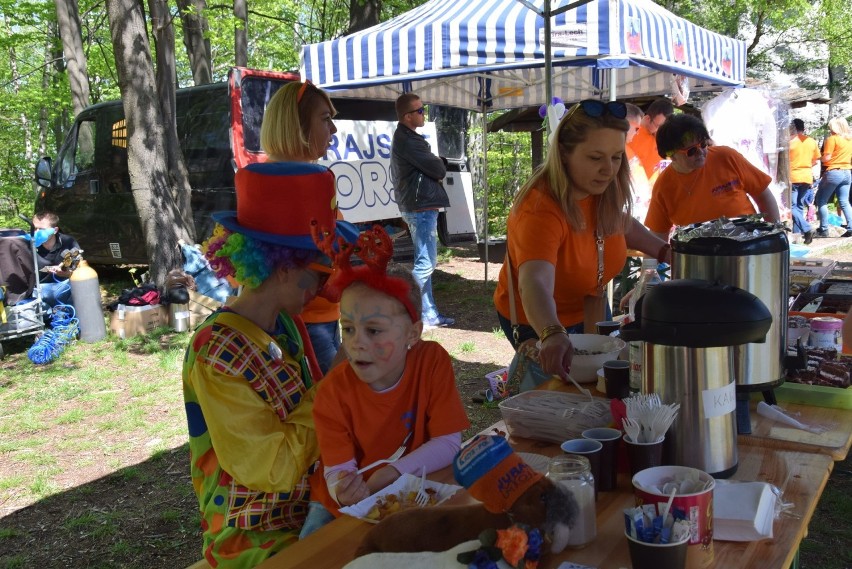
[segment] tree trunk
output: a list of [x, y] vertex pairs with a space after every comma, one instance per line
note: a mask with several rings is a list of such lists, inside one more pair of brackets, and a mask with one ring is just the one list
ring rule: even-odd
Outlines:
[[210, 40], [204, 35], [209, 31], [209, 27], [205, 12], [207, 6], [205, 0], [177, 0], [183, 26], [183, 39], [192, 72], [195, 85], [207, 84], [212, 82], [212, 56]]
[[83, 48], [81, 26], [77, 0], [55, 0], [57, 19], [71, 92], [74, 115], [78, 114], [90, 104], [90, 90], [88, 80], [87, 62], [85, 52]]
[[351, 34], [371, 27], [380, 23], [381, 4], [381, 0], [350, 0], [350, 9], [349, 28], [346, 33]]
[[[182, 266], [178, 239], [194, 242], [191, 229], [185, 224], [169, 177], [165, 128], [156, 90], [153, 66], [142, 6], [137, 0], [106, 0], [110, 31], [128, 133], [128, 166], [133, 195], [144, 233], [152, 280], [162, 286], [168, 271]], [[188, 194], [188, 188], [179, 190]]]
[[174, 200], [183, 216], [182, 224], [194, 234], [194, 226], [191, 209], [191, 188], [177, 133], [176, 112], [176, 94], [177, 82], [175, 52], [174, 29], [168, 9], [167, 0], [149, 0], [149, 9], [156, 49], [156, 85], [163, 122], [166, 150], [165, 154], [170, 185], [174, 192]]
[[235, 28], [235, 65], [239, 67], [247, 67], [247, 9], [246, 0], [234, 0], [234, 12], [235, 18], [239, 21]]

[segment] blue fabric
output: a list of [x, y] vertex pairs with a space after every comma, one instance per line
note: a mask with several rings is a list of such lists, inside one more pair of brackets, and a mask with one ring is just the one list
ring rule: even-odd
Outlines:
[[810, 184], [802, 183], [793, 183], [791, 191], [791, 209], [793, 220], [793, 229], [794, 233], [805, 233], [811, 230], [810, 223], [807, 221], [806, 216], [808, 205], [807, 201]]
[[457, 483], [468, 489], [478, 480], [506, 458], [514, 453], [506, 439], [500, 436], [478, 435], [463, 449], [458, 452], [453, 462], [454, 477]]
[[401, 216], [407, 224], [412, 238], [414, 249], [414, 259], [413, 276], [420, 286], [422, 295], [422, 308], [421, 319], [425, 321], [436, 321], [439, 315], [433, 296], [431, 276], [437, 264], [437, 228], [438, 210], [426, 210], [415, 212], [402, 212]]
[[333, 520], [334, 516], [319, 502], [311, 501], [309, 505], [308, 513], [306, 519], [299, 536], [300, 540], [305, 538]]
[[43, 283], [40, 286], [43, 303], [52, 308], [58, 304], [72, 304], [72, 298], [70, 281], [66, 279], [56, 281]]
[[852, 175], [849, 170], [830, 170], [823, 175], [818, 188], [815, 200], [815, 204], [818, 210], [818, 214], [820, 222], [820, 231], [823, 232], [827, 231], [829, 223], [828, 218], [829, 214], [827, 205], [831, 198], [836, 193], [838, 197], [839, 205], [848, 226], [852, 221], [852, 208], [849, 203], [850, 183], [852, 183]]
[[328, 371], [332, 362], [339, 349], [341, 343], [338, 322], [333, 321], [324, 323], [306, 323], [306, 327], [317, 359], [321, 370], [324, 376]]

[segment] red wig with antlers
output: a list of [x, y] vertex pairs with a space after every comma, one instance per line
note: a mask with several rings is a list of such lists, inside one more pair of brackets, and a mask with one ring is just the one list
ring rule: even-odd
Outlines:
[[[311, 228], [313, 239], [319, 249], [332, 260], [333, 273], [319, 295], [333, 302], [339, 302], [343, 291], [354, 282], [361, 282], [371, 288], [384, 293], [398, 300], [403, 304], [413, 323], [421, 319], [410, 298], [411, 284], [402, 278], [387, 275], [387, 267], [393, 255], [393, 247], [392, 240], [380, 225], [375, 225], [370, 229], [361, 233], [355, 243], [350, 243], [314, 223]], [[353, 253], [364, 262], [354, 267], [350, 264]]]

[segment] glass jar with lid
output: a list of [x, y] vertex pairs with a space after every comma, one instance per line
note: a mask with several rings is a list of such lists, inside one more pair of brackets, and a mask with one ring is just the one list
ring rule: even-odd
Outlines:
[[594, 487], [594, 481], [589, 460], [587, 458], [575, 455], [560, 455], [550, 459], [547, 475], [553, 482], [561, 484], [573, 494], [578, 506], [578, 516], [567, 543], [568, 547], [579, 548], [584, 547], [596, 538], [596, 517]]

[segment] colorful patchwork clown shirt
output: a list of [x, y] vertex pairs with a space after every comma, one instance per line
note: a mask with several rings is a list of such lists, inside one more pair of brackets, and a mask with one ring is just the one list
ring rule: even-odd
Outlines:
[[307, 513], [309, 498], [308, 478], [320, 454], [311, 415], [314, 395], [299, 333], [293, 321], [282, 313], [278, 318], [278, 330], [271, 336], [241, 316], [226, 309], [210, 316], [195, 333], [186, 354], [183, 371], [183, 389], [189, 432], [192, 481], [201, 511], [205, 559], [213, 567], [252, 567], [297, 540]]

